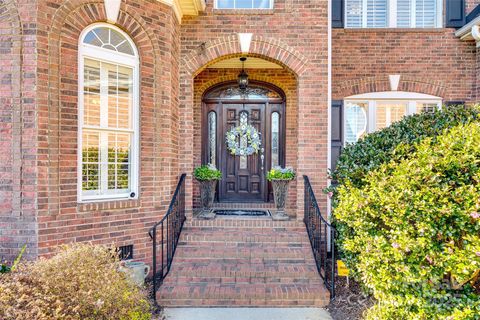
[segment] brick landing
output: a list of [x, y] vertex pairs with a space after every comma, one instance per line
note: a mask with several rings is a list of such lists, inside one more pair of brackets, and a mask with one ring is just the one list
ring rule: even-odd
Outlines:
[[329, 294], [317, 272], [308, 237], [303, 223], [296, 221], [284, 222], [261, 218], [241, 218], [229, 219], [217, 217], [214, 221], [190, 220], [186, 222], [172, 266], [172, 269], [157, 293], [157, 300], [160, 305], [174, 307], [216, 307], [220, 306], [267, 307], [281, 306], [324, 307], [329, 303]]

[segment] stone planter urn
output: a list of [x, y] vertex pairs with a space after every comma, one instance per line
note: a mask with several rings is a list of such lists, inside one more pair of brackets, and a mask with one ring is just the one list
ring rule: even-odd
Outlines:
[[216, 190], [217, 180], [202, 180], [204, 181], [199, 181], [200, 185], [200, 190], [201, 206], [202, 208], [198, 218], [207, 219], [211, 219], [215, 218], [215, 214], [212, 209], [214, 199]]
[[138, 262], [129, 261], [122, 263], [122, 264], [119, 269], [120, 271], [125, 273], [136, 285], [140, 287], [144, 285], [145, 281], [145, 277], [146, 278], [150, 271], [150, 266], [147, 265], [143, 262]]
[[271, 181], [272, 185], [276, 211], [272, 216], [273, 220], [288, 220], [289, 218], [288, 214], [285, 211], [286, 202], [288, 194], [289, 185], [292, 180], [284, 180], [278, 179], [280, 180], [273, 179]]
[[215, 219], [215, 214], [212, 208], [213, 203], [215, 195], [216, 187], [218, 180], [220, 180], [222, 175], [220, 171], [212, 164], [206, 164], [208, 165], [203, 165], [194, 169], [193, 175], [195, 179], [199, 182], [200, 186], [201, 210], [197, 217], [201, 219]]

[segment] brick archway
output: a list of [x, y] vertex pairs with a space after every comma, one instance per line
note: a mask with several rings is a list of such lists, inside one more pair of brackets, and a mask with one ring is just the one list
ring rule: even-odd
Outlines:
[[[391, 91], [391, 88], [388, 76], [381, 76], [377, 77], [370, 77], [352, 81], [347, 81], [340, 83], [339, 88], [336, 89], [337, 95], [336, 99], [342, 99], [354, 95], [366, 93], [377, 92]], [[428, 94], [434, 96], [445, 97], [446, 90], [446, 86], [442, 81], [438, 81], [410, 76], [402, 75], [399, 82], [398, 91], [403, 91]]]
[[[66, 2], [55, 11], [46, 41], [40, 41], [39, 47], [48, 51], [48, 65], [39, 62], [40, 73], [48, 79], [48, 86], [41, 89], [46, 91], [49, 99], [38, 106], [48, 112], [48, 117], [39, 118], [39, 126], [49, 129], [48, 140], [45, 152], [49, 154], [49, 164], [42, 170], [48, 170], [49, 174], [44, 176], [47, 181], [48, 190], [43, 190], [49, 195], [46, 199], [49, 205], [40, 207], [39, 214], [57, 214], [61, 211], [59, 199], [62, 187], [60, 182], [61, 164], [60, 138], [62, 134], [62, 126], [73, 126], [77, 125], [67, 109], [67, 105], [74, 109], [77, 96], [77, 62], [78, 56], [77, 45], [80, 34], [84, 28], [93, 23], [106, 21], [104, 2], [95, 1], [73, 0]], [[173, 86], [172, 81], [162, 70], [171, 64], [158, 54], [163, 50], [158, 44], [165, 40], [162, 35], [157, 35], [148, 23], [134, 10], [129, 10], [128, 5], [122, 2], [116, 26], [124, 30], [131, 38], [137, 47], [139, 53], [141, 73], [140, 84], [142, 88], [140, 97], [142, 108], [152, 108], [153, 118], [139, 120], [144, 126], [146, 121], [154, 123], [166, 122], [171, 116], [172, 108], [162, 108], [163, 103], [169, 104], [172, 102], [158, 98], [162, 86]], [[165, 176], [167, 168], [159, 163], [163, 160], [152, 155], [155, 174], [153, 178], [158, 181], [161, 175]], [[171, 128], [170, 124], [166, 127], [152, 125], [155, 129], [153, 133], [155, 140], [161, 140], [160, 136], [172, 136], [163, 131], [165, 127]], [[155, 203], [160, 204], [163, 200], [163, 192], [159, 189], [154, 191]], [[160, 154], [160, 144], [155, 144], [153, 154]], [[160, 188], [160, 183], [152, 183], [155, 190]], [[95, 209], [96, 207], [80, 208], [79, 211]], [[63, 81], [63, 90], [58, 89]], [[71, 136], [72, 140], [76, 142], [76, 136]]]
[[[307, 93], [308, 89], [302, 80], [307, 73], [309, 62], [307, 58], [297, 50], [277, 39], [267, 38], [257, 35], [253, 35], [248, 53], [242, 53], [237, 34], [228, 36], [202, 43], [197, 49], [189, 51], [181, 60], [180, 71], [180, 103], [179, 114], [182, 126], [181, 137], [182, 143], [179, 157], [180, 171], [189, 173], [193, 171], [195, 158], [193, 148], [195, 131], [194, 102], [194, 78], [208, 66], [221, 60], [244, 55], [261, 58], [279, 65], [291, 73], [295, 77], [297, 85], [297, 106], [301, 105], [301, 99], [308, 97], [312, 93]], [[186, 200], [188, 208], [193, 208], [193, 188], [192, 179], [186, 179]], [[303, 190], [300, 183], [296, 183], [297, 204], [303, 197]], [[304, 152], [303, 148], [296, 151], [297, 159]], [[300, 209], [297, 209], [297, 218], [301, 219]], [[299, 169], [302, 164], [298, 163]], [[296, 121], [300, 121], [297, 116]], [[296, 110], [300, 110], [299, 106]]]
[[[288, 166], [298, 168], [297, 156], [298, 148], [297, 140], [298, 134], [298, 91], [297, 80], [291, 71], [284, 69], [247, 69], [250, 81], [267, 83], [271, 84], [281, 89], [285, 95], [286, 100], [285, 111], [286, 120], [285, 159]], [[194, 128], [194, 132], [201, 132], [202, 126], [202, 100], [206, 91], [222, 83], [233, 82], [237, 80], [239, 69], [217, 69], [207, 68], [202, 70], [194, 79], [194, 105], [193, 110]], [[194, 166], [201, 165], [201, 158], [203, 141], [201, 136], [194, 135], [193, 144], [193, 152]], [[291, 183], [288, 204], [288, 209], [293, 210], [296, 206], [296, 196], [295, 191], [298, 183], [295, 181]], [[198, 206], [199, 194], [198, 186], [193, 184], [193, 203]]]
[[208, 66], [221, 60], [245, 54], [255, 57], [259, 57], [268, 61], [278, 64], [287, 69], [300, 78], [305, 71], [308, 61], [306, 57], [294, 48], [277, 39], [267, 38], [257, 35], [252, 35], [249, 53], [242, 53], [238, 36], [235, 34], [229, 36], [220, 38], [204, 43], [197, 48], [186, 55], [182, 60], [183, 71], [193, 77], [199, 73]]
[[[173, 57], [167, 53], [173, 50], [169, 31], [176, 22], [170, 17], [171, 9], [168, 5], [157, 3], [155, 8], [165, 13], [151, 16], [143, 15], [148, 8], [137, 8], [126, 2], [122, 1], [116, 25], [128, 34], [138, 49], [140, 61], [140, 150], [142, 157], [140, 164], [140, 198], [136, 200], [123, 200], [92, 203], [77, 203], [76, 190], [78, 114], [78, 43], [81, 32], [94, 22], [106, 22], [104, 1], [86, 0], [65, 1], [59, 8], [44, 8], [52, 17], [51, 25], [40, 25], [40, 34], [45, 35], [38, 38], [38, 50], [44, 52], [38, 59], [38, 79], [42, 79], [38, 86], [38, 115], [39, 169], [38, 182], [39, 195], [38, 202], [38, 222], [42, 227], [48, 219], [65, 219], [66, 214], [70, 218], [61, 226], [51, 230], [46, 234], [45, 227], [39, 229], [38, 244], [40, 254], [45, 255], [55, 250], [53, 241], [46, 245], [48, 239], [65, 239], [65, 229], [69, 230], [68, 241], [86, 241], [90, 238], [75, 236], [81, 232], [78, 219], [87, 214], [93, 222], [89, 227], [89, 233], [104, 234], [106, 226], [102, 223], [106, 211], [115, 210], [118, 214], [116, 221], [125, 220], [127, 211], [131, 221], [143, 220], [142, 225], [125, 224], [121, 234], [111, 235], [108, 240], [122, 246], [127, 238], [143, 243], [137, 248], [138, 257], [148, 257], [151, 252], [144, 244], [148, 242], [148, 227], [154, 224], [166, 209], [166, 203], [171, 197], [171, 190], [176, 183], [176, 168], [170, 164], [176, 164], [177, 158], [171, 147], [177, 139], [172, 132], [176, 118], [176, 98], [170, 94], [178, 84], [178, 79], [170, 77], [178, 70], [172, 64]], [[108, 241], [102, 238], [98, 243]]]

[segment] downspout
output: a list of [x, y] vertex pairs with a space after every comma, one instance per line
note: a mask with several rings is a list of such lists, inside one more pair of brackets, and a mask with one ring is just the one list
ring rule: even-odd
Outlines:
[[[331, 119], [332, 115], [331, 114], [332, 92], [332, 18], [331, 20], [332, 12], [332, 0], [328, 0], [328, 23], [327, 21], [328, 28], [327, 44], [328, 48], [328, 56], [327, 60], [328, 66], [328, 73], [327, 96], [328, 123], [327, 146], [328, 149], [327, 154], [327, 168], [329, 168], [331, 163]], [[327, 197], [327, 219], [329, 219], [331, 215], [331, 201], [330, 197]], [[327, 187], [331, 186], [331, 179], [327, 179]]]

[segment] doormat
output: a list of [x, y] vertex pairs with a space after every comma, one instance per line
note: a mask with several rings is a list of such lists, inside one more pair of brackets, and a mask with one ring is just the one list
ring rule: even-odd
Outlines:
[[254, 210], [234, 209], [216, 209], [218, 210], [214, 210], [214, 211], [216, 215], [225, 216], [252, 216], [256, 217], [265, 216], [270, 216], [270, 215], [269, 211], [265, 210]]

